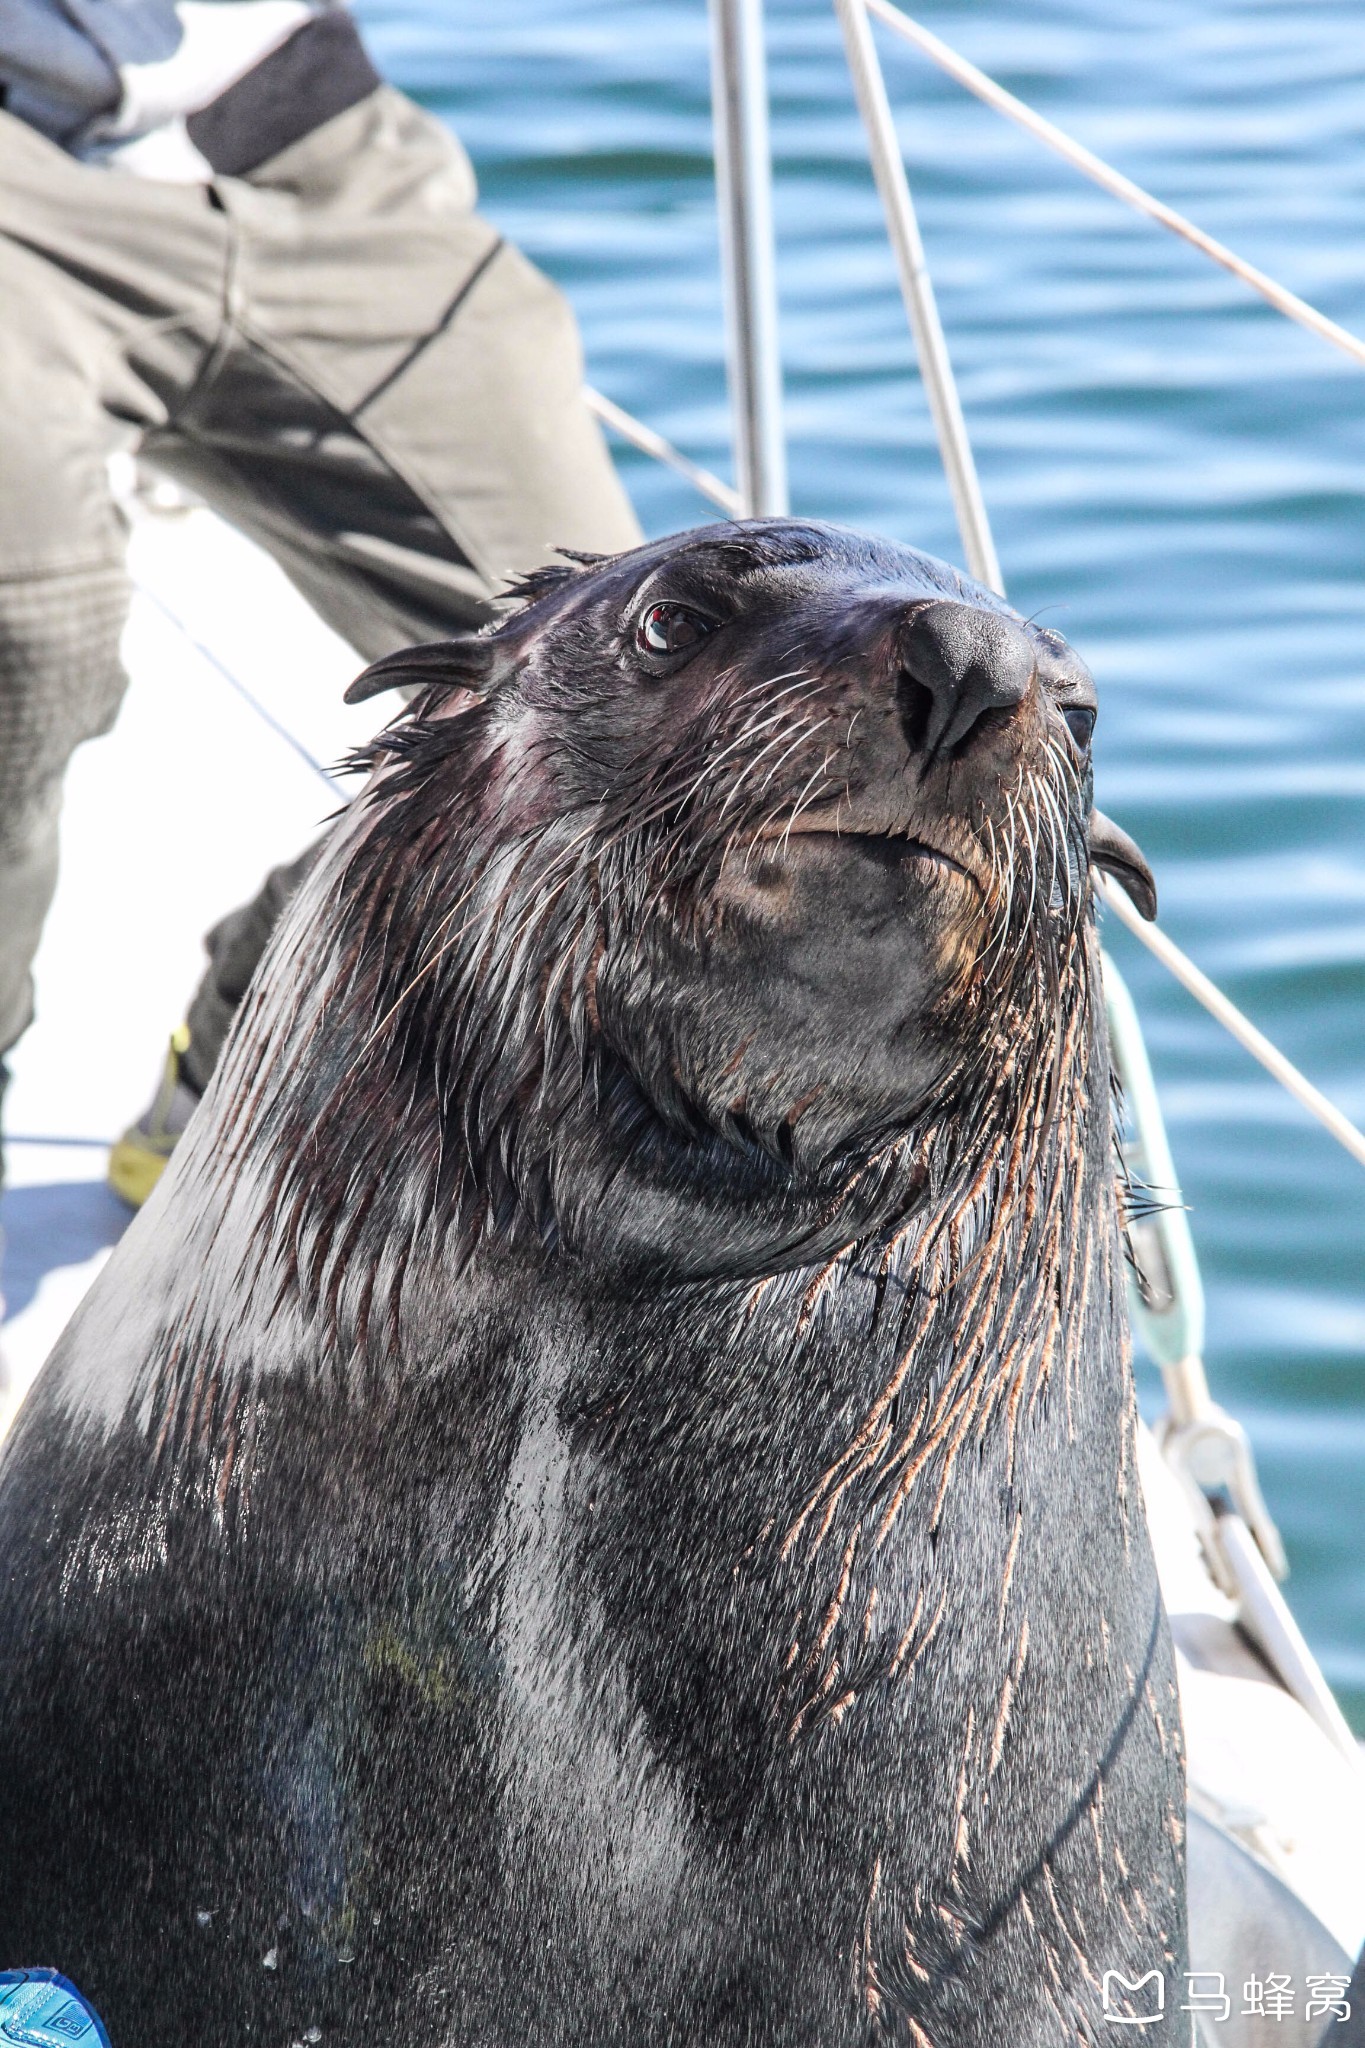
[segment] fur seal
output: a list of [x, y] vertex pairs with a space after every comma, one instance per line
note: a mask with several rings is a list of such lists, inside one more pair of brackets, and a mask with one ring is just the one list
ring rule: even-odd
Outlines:
[[423, 693], [367, 756], [371, 774], [276, 936], [200, 1116], [21, 1411], [0, 1472], [0, 1961], [55, 1965], [83, 1988], [121, 2048], [332, 2040], [558, 2048], [978, 2048], [1108, 2040], [1107, 2014], [1164, 2012], [1143, 2038], [1184, 2042], [1183, 1766], [1172, 1660], [1139, 1494], [1091, 861], [1151, 891], [1138, 849], [1090, 812], [1094, 683], [1068, 646], [938, 561], [826, 525], [770, 520], [718, 526], [533, 576], [496, 631], [390, 658], [358, 686], [418, 682]]

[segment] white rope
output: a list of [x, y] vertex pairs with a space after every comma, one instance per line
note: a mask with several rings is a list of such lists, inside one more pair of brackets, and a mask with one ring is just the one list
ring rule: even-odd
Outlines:
[[1258, 293], [1282, 314], [1318, 335], [1365, 366], [1365, 341], [1322, 313], [1132, 181], [994, 81], [989, 76], [887, 0], [866, 0], [869, 11], [900, 36], [912, 43], [975, 96], [1029, 132], [1104, 189], [1186, 241]]
[[1116, 882], [1106, 875], [1098, 877], [1106, 905], [1187, 990], [1358, 1162], [1365, 1166], [1365, 1135], [1283, 1055], [1183, 952], [1156, 926], [1145, 921]]
[[715, 504], [731, 518], [745, 517], [744, 502], [740, 494], [713, 473], [692, 461], [665, 438], [590, 386], [584, 386], [583, 395], [589, 408], [608, 427], [633, 446], [671, 468], [690, 482], [699, 493]]
[[258, 718], [298, 756], [332, 792], [343, 791], [343, 786], [296, 735], [274, 715], [262, 701], [192, 629], [184, 619], [146, 582], [132, 577], [133, 588], [144, 598], [180, 633], [190, 646], [242, 699]]
[[866, 0], [834, 0], [884, 213], [919, 366], [969, 570], [977, 580], [1004, 596], [1004, 585], [931, 280], [885, 82], [867, 14]]

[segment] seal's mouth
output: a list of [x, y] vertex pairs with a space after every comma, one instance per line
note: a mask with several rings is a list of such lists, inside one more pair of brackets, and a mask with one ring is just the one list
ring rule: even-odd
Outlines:
[[824, 828], [805, 833], [798, 828], [789, 837], [817, 839], [847, 847], [850, 851], [883, 865], [897, 867], [925, 863], [952, 871], [970, 880], [976, 880], [964, 865], [946, 852], [920, 839], [853, 831], [838, 832]]
[[980, 878], [966, 863], [943, 848], [911, 833], [861, 830], [851, 825], [845, 828], [821, 819], [800, 820], [786, 826], [774, 824], [760, 836], [770, 843], [786, 844], [798, 840], [816, 841], [847, 849], [852, 857], [866, 859], [888, 869], [920, 868], [926, 871], [959, 875], [979, 889], [983, 886]]

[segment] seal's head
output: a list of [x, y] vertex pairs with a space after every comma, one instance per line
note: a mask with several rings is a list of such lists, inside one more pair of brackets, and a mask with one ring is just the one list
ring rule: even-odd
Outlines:
[[[630, 1164], [631, 1202], [614, 1216], [617, 1237], [678, 1235], [678, 1206], [726, 1202], [731, 1250], [786, 1234], [805, 1243], [817, 1213], [836, 1234], [866, 1209], [908, 1198], [873, 1162], [947, 1091], [961, 1093], [1001, 1034], [1053, 1025], [1088, 907], [1093, 681], [1067, 643], [931, 557], [823, 524], [765, 519], [702, 529], [613, 558], [541, 572], [520, 587], [521, 608], [484, 636], [399, 653], [366, 672], [353, 697], [405, 679], [426, 687], [367, 757], [378, 768], [351, 856], [353, 988], [368, 1014], [367, 1059], [382, 1049], [436, 1075], [443, 1124], [459, 1123], [458, 1146], [484, 1217], [513, 1203], [550, 1228], [602, 1236], [602, 1202]], [[646, 1223], [636, 1201], [643, 1181], [663, 1208]]]

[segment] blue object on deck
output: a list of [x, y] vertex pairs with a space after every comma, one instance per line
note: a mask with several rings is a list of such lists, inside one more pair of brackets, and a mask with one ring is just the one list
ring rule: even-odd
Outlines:
[[0, 1972], [0, 2048], [110, 2048], [109, 2037], [94, 2010], [68, 1980], [53, 1970], [34, 1969]]

